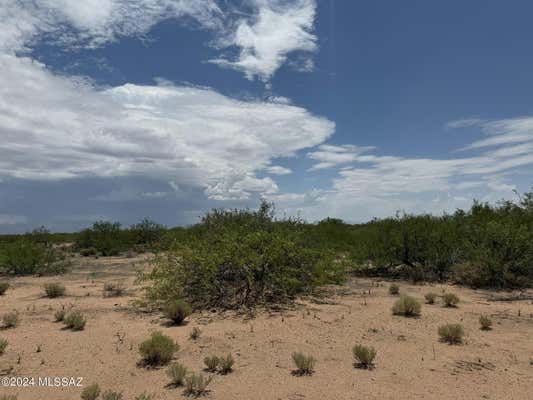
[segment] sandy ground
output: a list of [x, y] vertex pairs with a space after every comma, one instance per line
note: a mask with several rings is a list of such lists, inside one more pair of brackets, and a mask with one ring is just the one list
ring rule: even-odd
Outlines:
[[[525, 293], [525, 300], [502, 301], [502, 297], [511, 297], [512, 293], [492, 293], [444, 285], [420, 286], [401, 283], [401, 291], [421, 299], [427, 291], [456, 293], [462, 300], [458, 308], [445, 308], [440, 304], [422, 306], [422, 317], [416, 319], [392, 316], [391, 307], [396, 298], [387, 293], [388, 282], [356, 278], [342, 287], [327, 288], [327, 296], [301, 300], [291, 309], [278, 312], [259, 312], [252, 318], [226, 313], [207, 312], [191, 316], [185, 326], [168, 326], [159, 314], [139, 313], [130, 303], [142, 293], [134, 283], [136, 270], [147, 266], [146, 257], [100, 259], [78, 258], [73, 271], [62, 277], [27, 277], [10, 280], [14, 288], [0, 298], [0, 315], [15, 309], [19, 311], [21, 320], [17, 328], [0, 330], [0, 337], [10, 341], [7, 350], [0, 358], [0, 379], [8, 376], [37, 377], [83, 377], [83, 386], [97, 381], [104, 391], [110, 389], [123, 392], [125, 400], [133, 399], [144, 391], [155, 394], [154, 400], [185, 398], [182, 388], [169, 388], [165, 368], [149, 370], [138, 366], [138, 345], [154, 331], [162, 331], [182, 346], [176, 358], [192, 371], [202, 371], [204, 356], [232, 353], [236, 361], [234, 372], [228, 375], [214, 375], [208, 398], [230, 400], [269, 399], [308, 400], [341, 399], [533, 399], [533, 292]], [[81, 387], [0, 387], [0, 394], [17, 394], [19, 400], [63, 400], [80, 399]], [[74, 332], [61, 329], [63, 324], [54, 322], [53, 313], [63, 305], [72, 305], [86, 314], [88, 321], [84, 331]], [[374, 370], [354, 369], [351, 348], [358, 343], [373, 345], [378, 351]], [[437, 328], [442, 323], [464, 324], [466, 334], [464, 344], [456, 346], [438, 342]], [[291, 355], [295, 350], [313, 355], [318, 360], [313, 376], [294, 376]], [[104, 299], [102, 292], [104, 281], [124, 281], [128, 289], [126, 296]], [[67, 296], [55, 299], [44, 298], [42, 284], [60, 280], [67, 288]], [[480, 331], [478, 320], [481, 313], [492, 316], [494, 324], [492, 331]], [[193, 327], [200, 327], [202, 335], [196, 342], [188, 338]]]

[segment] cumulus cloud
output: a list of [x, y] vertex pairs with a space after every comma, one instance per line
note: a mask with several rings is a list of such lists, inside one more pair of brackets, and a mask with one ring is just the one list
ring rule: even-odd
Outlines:
[[280, 166], [271, 166], [266, 169], [266, 172], [276, 175], [287, 175], [292, 173], [292, 170], [288, 168]]
[[307, 156], [311, 159], [319, 162], [313, 165], [310, 169], [311, 171], [325, 169], [357, 161], [360, 155], [375, 148], [373, 147], [363, 147], [352, 145], [344, 145], [340, 146], [328, 145], [320, 145], [316, 151], [309, 152]]

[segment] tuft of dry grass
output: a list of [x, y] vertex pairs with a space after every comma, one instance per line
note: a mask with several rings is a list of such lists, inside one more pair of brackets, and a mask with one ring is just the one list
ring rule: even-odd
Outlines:
[[392, 308], [393, 315], [401, 315], [407, 317], [412, 317], [419, 316], [421, 312], [421, 304], [414, 298], [410, 296], [406, 295], [402, 295], [394, 304]]
[[437, 298], [437, 294], [432, 292], [430, 292], [425, 294], [425, 299], [427, 304], [434, 304]]
[[84, 400], [96, 400], [99, 396], [101, 391], [99, 385], [95, 383], [88, 386], [82, 391], [81, 395], [81, 399]]
[[296, 370], [292, 372], [296, 375], [311, 375], [314, 371], [314, 367], [316, 363], [316, 359], [309, 355], [305, 355], [300, 352], [296, 352], [292, 354], [293, 361], [296, 367]]
[[4, 295], [6, 291], [10, 288], [10, 284], [7, 282], [0, 282], [0, 296]]
[[119, 282], [106, 282], [105, 284], [104, 282], [103, 292], [103, 296], [106, 297], [118, 297], [123, 295], [125, 291], [125, 287], [123, 283]]
[[479, 318], [480, 328], [482, 330], [491, 330], [492, 328], [492, 320], [489, 316], [485, 315], [481, 315]]
[[140, 344], [139, 349], [142, 359], [142, 363], [152, 366], [165, 365], [171, 361], [174, 355], [179, 349], [179, 345], [173, 341], [170, 337], [160, 332], [154, 332], [150, 338]]
[[220, 361], [219, 357], [215, 356], [208, 356], [204, 358], [204, 360], [205, 370], [209, 372], [216, 372], [217, 369], [219, 365]]
[[64, 316], [63, 322], [66, 328], [75, 331], [79, 331], [84, 330], [86, 324], [86, 320], [84, 316], [81, 312], [76, 310], [71, 312]]
[[206, 377], [201, 374], [197, 374], [193, 373], [185, 378], [185, 395], [190, 396], [194, 396], [198, 397], [204, 395], [208, 392], [207, 388], [211, 381], [212, 377]]
[[464, 330], [461, 324], [447, 324], [439, 327], [438, 329], [438, 333], [440, 337], [441, 341], [451, 344], [458, 344], [462, 343], [462, 339], [464, 335]]
[[56, 283], [48, 283], [44, 285], [44, 289], [46, 297], [51, 298], [55, 298], [60, 297], [65, 295], [66, 289], [62, 284]]
[[358, 345], [354, 346], [352, 350], [356, 361], [355, 365], [360, 368], [371, 369], [373, 366], [373, 361], [377, 353], [377, 352], [374, 348], [358, 344]]
[[220, 357], [219, 360], [219, 367], [220, 373], [224, 375], [229, 373], [233, 371], [234, 359], [231, 354], [229, 354], [225, 357]]
[[200, 328], [196, 327], [194, 327], [191, 332], [189, 336], [190, 339], [193, 340], [197, 340], [201, 336], [201, 332]]
[[394, 295], [398, 295], [400, 293], [400, 289], [399, 285], [395, 284], [391, 284], [388, 290], [389, 294]]
[[0, 339], [0, 355], [2, 355], [4, 354], [6, 349], [8, 345], [8, 341], [5, 339]]
[[18, 312], [15, 311], [4, 314], [2, 318], [3, 326], [3, 327], [7, 329], [10, 328], [14, 328], [19, 324], [20, 320]]
[[163, 310], [163, 314], [175, 324], [178, 325], [182, 324], [186, 317], [190, 315], [192, 311], [189, 304], [182, 300], [175, 300], [168, 303]]
[[181, 386], [185, 383], [184, 382], [187, 372], [187, 368], [180, 363], [179, 362], [175, 362], [170, 365], [166, 372], [171, 381], [171, 384], [175, 386]]
[[457, 305], [460, 301], [458, 296], [453, 293], [445, 293], [442, 298], [443, 298], [443, 302], [445, 307], [456, 307]]

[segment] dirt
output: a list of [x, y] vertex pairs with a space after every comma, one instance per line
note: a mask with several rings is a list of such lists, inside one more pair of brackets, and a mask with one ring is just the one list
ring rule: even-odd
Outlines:
[[[134, 306], [134, 300], [142, 298], [142, 287], [135, 283], [136, 271], [150, 267], [148, 256], [129, 258], [76, 258], [73, 271], [61, 277], [23, 277], [10, 280], [12, 287], [0, 300], [0, 315], [17, 309], [21, 321], [16, 328], [0, 330], [0, 337], [10, 341], [4, 355], [0, 355], [0, 379], [10, 377], [28, 377], [28, 387], [0, 387], [0, 394], [17, 394], [19, 400], [78, 400], [83, 387], [76, 386], [79, 376], [84, 387], [96, 381], [102, 389], [123, 392], [125, 400], [133, 399], [144, 391], [155, 394], [154, 400], [185, 399], [183, 388], [170, 386], [164, 368], [148, 369], [139, 366], [138, 345], [155, 331], [161, 331], [170, 336], [181, 346], [176, 358], [191, 371], [202, 372], [204, 356], [232, 354], [235, 359], [234, 371], [227, 375], [203, 373], [214, 376], [206, 398], [231, 400], [268, 399], [276, 400], [373, 399], [508, 399], [525, 400], [533, 398], [533, 313], [532, 292], [498, 293], [446, 285], [416, 285], [400, 282], [401, 292], [416, 296], [422, 303], [426, 292], [453, 292], [462, 299], [457, 308], [444, 308], [439, 300], [435, 305], [423, 304], [421, 318], [408, 318], [392, 315], [391, 306], [397, 297], [387, 294], [389, 282], [366, 279], [353, 279], [343, 286], [327, 288], [318, 297], [301, 299], [292, 307], [275, 312], [259, 311], [253, 316], [231, 312], [206, 312], [192, 314], [184, 326], [169, 326], [159, 313], [144, 313]], [[54, 312], [64, 306], [80, 310], [88, 317], [85, 330], [76, 332], [63, 329], [63, 325], [54, 321]], [[437, 328], [444, 323], [461, 323], [465, 329], [465, 337], [462, 345], [449, 345], [438, 341]], [[374, 369], [354, 368], [352, 347], [359, 343], [376, 347], [377, 353]], [[315, 372], [309, 376], [295, 376], [291, 353], [299, 350], [316, 358]], [[43, 297], [43, 283], [60, 282], [67, 287], [67, 296], [53, 299]], [[103, 297], [103, 283], [121, 281], [128, 289], [122, 297]], [[38, 386], [39, 378], [75, 377], [64, 387]], [[478, 319], [481, 314], [490, 315], [493, 321], [493, 330], [481, 331]], [[188, 337], [194, 326], [202, 331], [200, 339], [192, 340]]]

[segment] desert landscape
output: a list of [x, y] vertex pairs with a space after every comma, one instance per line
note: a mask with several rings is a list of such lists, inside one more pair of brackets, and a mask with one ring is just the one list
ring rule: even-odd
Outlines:
[[[142, 286], [136, 283], [137, 270], [150, 269], [151, 255], [123, 257], [74, 257], [72, 271], [60, 277], [17, 277], [9, 280], [11, 287], [0, 299], [0, 316], [15, 310], [20, 314], [17, 327], [0, 330], [0, 338], [5, 338], [9, 344], [0, 359], [0, 377], [83, 377], [83, 387], [1, 387], [1, 395], [18, 395], [18, 400], [77, 400], [85, 387], [97, 382], [102, 391], [112, 390], [123, 394], [123, 399], [133, 399], [143, 393], [160, 400], [186, 398], [184, 388], [171, 385], [165, 367], [147, 368], [140, 365], [139, 345], [155, 331], [162, 331], [181, 346], [174, 358], [189, 369], [213, 377], [205, 394], [212, 399], [399, 399], [526, 399], [531, 397], [533, 370], [533, 291], [501, 292], [469, 289], [445, 284], [411, 284], [398, 281], [400, 292], [411, 295], [423, 303], [425, 294], [432, 291], [439, 296], [434, 304], [423, 304], [420, 316], [415, 318], [392, 315], [391, 308], [398, 296], [389, 293], [390, 282], [378, 279], [350, 278], [344, 285], [323, 287], [316, 295], [302, 297], [289, 306], [245, 312], [210, 310], [192, 313], [181, 326], [173, 326], [158, 312], [142, 312], [134, 301], [142, 298]], [[62, 324], [54, 321], [54, 313], [64, 307], [83, 311], [87, 321], [85, 329], [78, 331], [65, 330]], [[205, 356], [232, 354], [235, 361], [232, 372], [225, 375], [203, 371]], [[372, 369], [356, 368], [352, 351], [355, 344], [371, 345], [378, 351]], [[461, 323], [464, 327], [465, 335], [461, 344], [451, 345], [439, 341], [438, 327], [447, 323]], [[309, 354], [317, 360], [311, 375], [297, 376], [291, 355], [294, 351]], [[60, 281], [66, 288], [66, 295], [51, 299], [44, 295], [43, 284]], [[125, 290], [119, 297], [104, 296], [104, 284], [121, 282]], [[444, 307], [439, 297], [446, 293], [454, 293], [461, 299], [457, 307]], [[488, 315], [493, 322], [491, 330], [480, 330], [480, 315]], [[199, 328], [201, 333], [197, 339], [189, 338], [194, 328]]]

